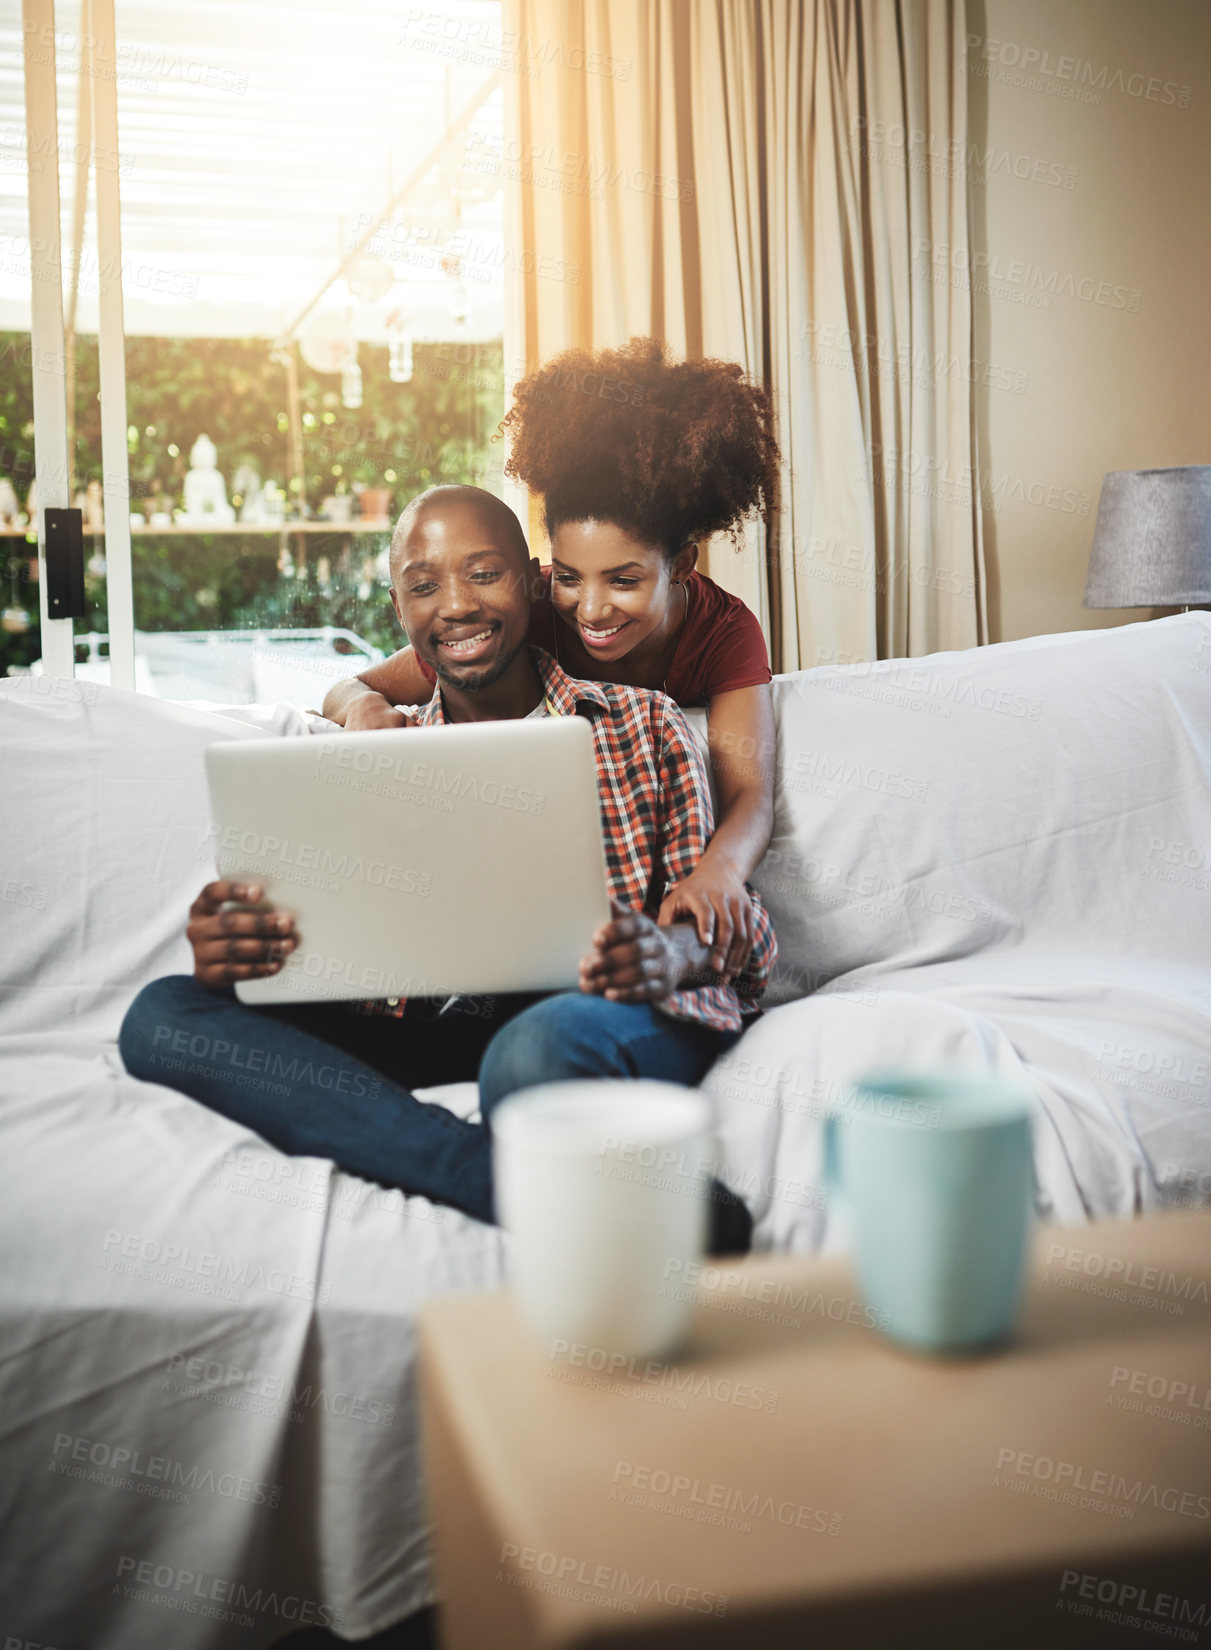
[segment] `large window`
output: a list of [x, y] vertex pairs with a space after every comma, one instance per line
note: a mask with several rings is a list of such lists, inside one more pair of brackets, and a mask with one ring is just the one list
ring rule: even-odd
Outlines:
[[[500, 30], [496, 0], [417, 8], [356, 4], [335, 10], [324, 0], [245, 0], [238, 8], [195, 0], [116, 0], [119, 153], [103, 154], [88, 139], [88, 90], [99, 70], [86, 35], [58, 20], [59, 145], [33, 164], [59, 165], [72, 493], [85, 514], [88, 616], [76, 622], [78, 673], [105, 678], [107, 617], [98, 380], [95, 196], [85, 164], [116, 169], [120, 182], [137, 686], [167, 697], [234, 701], [283, 698], [318, 707], [329, 682], [399, 642], [385, 577], [390, 521], [410, 496], [435, 481], [471, 480], [499, 492], [501, 448], [490, 441], [503, 410], [502, 317], [501, 94], [494, 72]], [[0, 666], [37, 669], [36, 554], [17, 512], [28, 514], [32, 420], [21, 14], [17, 0], [0, 0], [0, 509], [9, 559]]]

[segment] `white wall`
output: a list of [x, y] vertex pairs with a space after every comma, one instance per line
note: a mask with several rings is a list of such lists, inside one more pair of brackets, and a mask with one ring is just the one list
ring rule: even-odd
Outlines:
[[991, 640], [1132, 621], [1146, 613], [1086, 610], [1080, 607], [1102, 476], [1112, 470], [1211, 462], [1211, 3], [1207, 0], [968, 0], [972, 142], [984, 167], [971, 186], [975, 246], [988, 255], [976, 301], [974, 353], [995, 386], [980, 391], [981, 475], [993, 501], [984, 514], [991, 574]]

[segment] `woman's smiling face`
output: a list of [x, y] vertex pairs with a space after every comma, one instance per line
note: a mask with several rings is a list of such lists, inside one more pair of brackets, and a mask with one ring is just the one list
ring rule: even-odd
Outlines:
[[693, 546], [670, 558], [659, 547], [644, 543], [610, 522], [588, 519], [560, 524], [552, 538], [551, 600], [557, 614], [574, 629], [585, 650], [594, 658], [604, 661], [621, 659], [647, 640], [658, 647], [682, 616], [680, 607], [670, 607], [673, 581], [685, 579], [697, 558]]

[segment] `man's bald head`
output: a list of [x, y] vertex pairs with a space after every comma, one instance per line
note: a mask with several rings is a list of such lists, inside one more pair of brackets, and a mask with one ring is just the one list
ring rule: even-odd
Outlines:
[[513, 510], [493, 494], [472, 485], [444, 484], [431, 487], [414, 498], [403, 511], [393, 531], [390, 548], [390, 577], [394, 586], [404, 559], [407, 542], [415, 527], [423, 521], [446, 511], [473, 512], [492, 535], [500, 548], [515, 551], [521, 571], [527, 567], [529, 551], [521, 525]]

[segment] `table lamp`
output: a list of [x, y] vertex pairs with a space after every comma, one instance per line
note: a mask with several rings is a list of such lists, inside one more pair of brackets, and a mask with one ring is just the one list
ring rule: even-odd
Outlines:
[[1211, 602], [1211, 466], [1181, 467], [1110, 473], [1104, 476], [1083, 605], [1090, 608], [1178, 606]]

